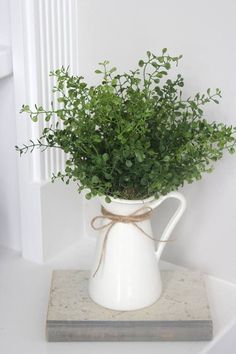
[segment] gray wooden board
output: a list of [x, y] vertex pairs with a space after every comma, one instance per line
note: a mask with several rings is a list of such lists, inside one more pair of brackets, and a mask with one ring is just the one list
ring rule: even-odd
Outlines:
[[77, 270], [57, 270], [53, 272], [46, 326], [46, 332], [48, 341], [198, 341], [211, 340], [213, 328], [206, 292], [203, 276], [198, 272], [194, 272], [186, 270], [165, 270], [161, 273], [163, 285], [163, 289], [161, 297], [156, 303], [151, 306], [140, 310], [132, 311], [115, 311], [104, 308], [94, 303], [88, 296], [87, 287], [89, 272]]

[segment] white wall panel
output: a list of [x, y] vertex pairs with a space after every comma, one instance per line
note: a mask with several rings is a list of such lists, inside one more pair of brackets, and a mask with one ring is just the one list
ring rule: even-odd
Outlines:
[[[48, 74], [52, 71], [63, 66], [70, 67], [70, 71], [76, 74], [78, 70], [77, 48], [78, 44], [77, 19], [78, 8], [76, 0], [53, 0], [49, 1], [45, 0], [24, 0], [23, 16], [25, 25], [25, 43], [27, 67], [27, 74], [30, 88], [29, 93], [29, 104], [33, 107], [35, 103], [42, 106], [46, 109], [51, 109], [51, 101], [56, 109], [59, 107], [57, 101], [57, 96], [52, 94], [52, 90], [56, 79]], [[59, 149], [48, 149], [41, 155], [38, 151], [34, 154], [32, 159], [33, 169], [33, 180], [37, 182], [50, 180], [52, 174], [64, 169], [66, 156]], [[30, 131], [35, 140], [39, 137], [43, 128], [53, 124], [55, 127], [56, 116], [54, 122], [48, 122], [42, 121], [38, 124], [31, 122]]]
[[[52, 90], [54, 83], [53, 78], [49, 76], [49, 72], [63, 66], [70, 66], [71, 72], [76, 73], [78, 69], [77, 50], [77, 2], [73, 0], [11, 0], [12, 31], [15, 92], [16, 96], [17, 128], [17, 142], [20, 146], [31, 138], [35, 140], [40, 136], [42, 129], [49, 124], [41, 120], [39, 124], [30, 121], [26, 114], [19, 116], [19, 111], [22, 104], [28, 104], [33, 108], [35, 103], [48, 109], [53, 99]], [[19, 158], [18, 166], [20, 179], [20, 201], [21, 219], [22, 253], [25, 258], [40, 262], [52, 257], [72, 244], [78, 241], [78, 237], [83, 235], [83, 211], [82, 200], [73, 188], [67, 188], [59, 183], [54, 185], [50, 184], [51, 175], [59, 170], [63, 171], [65, 164], [65, 156], [62, 152], [50, 149], [42, 153], [38, 150]], [[66, 208], [67, 215], [63, 219], [62, 215]], [[56, 100], [53, 104], [58, 108]]]

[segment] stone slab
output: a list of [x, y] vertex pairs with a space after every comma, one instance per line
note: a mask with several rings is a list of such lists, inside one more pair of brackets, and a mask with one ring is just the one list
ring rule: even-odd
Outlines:
[[104, 308], [94, 303], [88, 296], [87, 287], [89, 272], [77, 270], [57, 270], [53, 272], [46, 326], [47, 341], [146, 341], [203, 341], [212, 339], [213, 326], [203, 277], [199, 272], [194, 272], [186, 270], [163, 270], [161, 273], [163, 285], [163, 290], [161, 298], [153, 305], [140, 310], [132, 311], [115, 311]]

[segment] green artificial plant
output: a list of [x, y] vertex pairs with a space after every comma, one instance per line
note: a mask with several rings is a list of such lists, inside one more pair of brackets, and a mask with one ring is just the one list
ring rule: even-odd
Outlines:
[[[34, 122], [44, 118], [51, 125], [43, 129], [41, 137], [36, 142], [31, 140], [29, 144], [16, 148], [21, 154], [38, 148], [60, 148], [68, 155], [65, 171], [52, 176], [52, 180], [60, 178], [67, 183], [71, 180], [78, 182], [79, 190], [88, 189], [87, 198], [98, 195], [106, 195], [109, 202], [109, 196], [127, 199], [143, 199], [154, 195], [157, 198], [179, 188], [186, 182], [190, 183], [201, 178], [203, 173], [213, 171], [212, 163], [220, 159], [225, 149], [234, 154], [236, 141], [234, 135], [236, 128], [220, 123], [207, 121], [204, 117], [203, 106], [211, 102], [217, 103], [222, 94], [218, 88], [213, 93], [209, 88], [205, 94], [198, 93], [184, 100], [182, 93], [184, 82], [183, 78], [179, 73], [175, 79], [167, 78], [172, 65], [177, 65], [182, 56], [170, 56], [165, 47], [159, 56], [148, 51], [145, 59], [140, 60], [136, 69], [119, 75], [116, 68], [110, 66], [108, 60], [99, 64], [99, 69], [94, 72], [102, 77], [99, 85], [89, 86], [82, 76], [72, 75], [63, 67], [50, 73], [56, 78], [56, 84], [53, 91], [57, 98], [60, 108], [54, 109], [53, 104], [49, 110], [36, 106], [33, 110], [27, 105], [23, 105], [22, 112], [26, 112]], [[63, 128], [57, 122], [62, 120]]]

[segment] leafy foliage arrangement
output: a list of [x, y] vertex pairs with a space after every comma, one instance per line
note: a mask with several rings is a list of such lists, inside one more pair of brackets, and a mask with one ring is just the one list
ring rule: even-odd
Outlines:
[[[87, 198], [98, 195], [106, 195], [109, 202], [109, 196], [127, 199], [142, 199], [153, 195], [157, 198], [179, 188], [185, 181], [190, 183], [201, 178], [203, 172], [212, 172], [211, 163], [220, 159], [225, 149], [234, 154], [236, 142], [234, 135], [236, 128], [219, 123], [206, 121], [203, 117], [203, 106], [212, 101], [217, 103], [221, 93], [217, 88], [213, 94], [209, 88], [206, 94], [197, 93], [193, 98], [182, 99], [183, 76], [179, 75], [174, 79], [166, 79], [168, 72], [173, 65], [177, 65], [182, 56], [174, 57], [170, 56], [165, 47], [159, 56], [147, 51], [146, 60], [140, 60], [137, 69], [123, 74], [116, 74], [116, 67], [110, 67], [108, 60], [100, 63], [100, 69], [94, 72], [102, 76], [101, 84], [90, 86], [85, 82], [83, 77], [70, 75], [69, 70], [63, 67], [50, 74], [56, 77], [55, 94], [59, 96], [60, 109], [46, 110], [42, 107], [35, 106], [35, 110], [31, 110], [28, 105], [23, 105], [22, 112], [28, 113], [34, 122], [43, 119], [52, 122], [51, 126], [44, 129], [39, 140], [16, 148], [21, 154], [38, 148], [59, 148], [69, 155], [66, 165], [66, 169], [53, 176], [53, 180], [58, 177], [68, 184], [71, 179], [79, 183], [79, 191], [88, 188]], [[63, 122], [63, 128], [59, 128], [58, 119]]]

